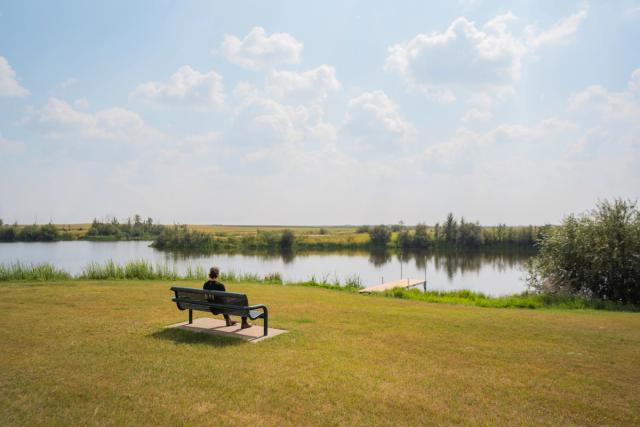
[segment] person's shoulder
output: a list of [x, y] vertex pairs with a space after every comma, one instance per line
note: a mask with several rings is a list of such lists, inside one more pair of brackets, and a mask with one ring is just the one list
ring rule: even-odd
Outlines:
[[216, 280], [209, 280], [203, 285], [203, 289], [210, 290], [225, 291], [225, 285], [222, 283]]

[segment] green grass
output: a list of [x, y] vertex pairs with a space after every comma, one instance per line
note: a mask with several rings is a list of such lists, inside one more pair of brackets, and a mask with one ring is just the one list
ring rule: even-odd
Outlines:
[[[63, 280], [191, 280], [199, 280], [203, 281], [207, 279], [208, 273], [202, 266], [188, 266], [185, 274], [181, 275], [174, 269], [165, 264], [154, 265], [144, 260], [130, 261], [124, 264], [117, 264], [112, 259], [102, 263], [92, 262], [83, 267], [81, 272], [75, 276], [48, 263], [36, 264], [24, 264], [19, 262], [7, 264], [0, 263], [0, 281], [16, 281], [23, 280], [40, 281]], [[251, 273], [236, 273], [232, 270], [221, 274], [220, 281], [247, 281], [276, 284], [283, 284], [282, 279], [279, 273], [268, 273], [263, 276]]]
[[50, 264], [27, 264], [16, 262], [15, 263], [7, 264], [0, 263], [0, 281], [17, 280], [45, 281], [50, 280], [60, 280], [71, 279], [72, 276], [67, 272], [57, 268]]
[[[483, 425], [635, 425], [640, 423], [640, 314], [583, 310], [501, 310], [388, 298], [365, 298], [351, 293], [304, 287], [229, 282], [228, 289], [249, 294], [251, 303], [265, 303], [269, 307], [272, 327], [287, 329], [291, 332], [257, 344], [163, 329], [167, 325], [187, 319], [170, 301], [169, 281], [81, 281], [7, 282], [0, 284], [0, 343], [0, 425], [239, 425], [390, 425], [448, 424]], [[186, 286], [201, 286], [194, 281], [177, 283]]]
[[[25, 280], [32, 281], [75, 280], [191, 280], [206, 281], [208, 274], [202, 266], [188, 266], [185, 274], [179, 275], [175, 269], [163, 264], [154, 265], [143, 260], [128, 262], [122, 265], [110, 260], [103, 263], [90, 263], [82, 269], [81, 273], [75, 276], [49, 264], [0, 264], [0, 282]], [[385, 292], [371, 294], [371, 296], [405, 299], [429, 302], [499, 308], [523, 308], [532, 309], [551, 308], [574, 309], [595, 309], [617, 311], [640, 311], [640, 307], [632, 305], [624, 305], [598, 299], [590, 300], [574, 296], [546, 295], [534, 293], [527, 293], [494, 297], [467, 290], [423, 292], [417, 289], [396, 288]], [[360, 278], [356, 273], [343, 279], [327, 274], [318, 277], [314, 276], [303, 282], [284, 282], [280, 274], [276, 272], [262, 275], [251, 273], [237, 273], [233, 271], [228, 271], [221, 274], [220, 280], [224, 282], [247, 282], [320, 288], [353, 293], [363, 288]]]
[[640, 307], [632, 305], [624, 305], [598, 299], [591, 300], [575, 296], [565, 295], [547, 295], [536, 293], [527, 293], [494, 297], [488, 296], [482, 293], [467, 290], [451, 291], [430, 291], [424, 292], [417, 289], [410, 289], [396, 288], [380, 293], [371, 295], [438, 303], [470, 305], [481, 307], [506, 308], [526, 308], [530, 309], [549, 308], [574, 309], [590, 309], [632, 311], [640, 311]]

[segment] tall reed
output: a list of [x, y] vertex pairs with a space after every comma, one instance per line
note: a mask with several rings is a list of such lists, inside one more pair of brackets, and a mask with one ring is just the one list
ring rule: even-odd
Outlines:
[[67, 280], [72, 279], [72, 275], [65, 271], [57, 268], [52, 265], [47, 263], [39, 264], [25, 264], [18, 262], [10, 264], [0, 264], [0, 281], [19, 280], [45, 281], [58, 280]]

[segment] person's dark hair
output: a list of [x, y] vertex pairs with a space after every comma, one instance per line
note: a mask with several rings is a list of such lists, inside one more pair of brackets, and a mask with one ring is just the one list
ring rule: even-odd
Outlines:
[[215, 279], [218, 278], [219, 274], [219, 270], [220, 271], [218, 267], [211, 267], [210, 269], [209, 276], [211, 279]]

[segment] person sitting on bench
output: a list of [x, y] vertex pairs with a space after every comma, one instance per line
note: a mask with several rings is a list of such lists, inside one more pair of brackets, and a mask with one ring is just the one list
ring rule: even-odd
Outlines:
[[[203, 289], [207, 290], [220, 291], [226, 291], [224, 284], [218, 281], [219, 273], [219, 268], [215, 267], [211, 267], [209, 275], [209, 280], [203, 284]], [[228, 314], [223, 314], [227, 326], [231, 326], [236, 324], [237, 322], [231, 320]], [[247, 317], [242, 317], [241, 329], [245, 329], [251, 327], [247, 320]], [[220, 314], [211, 309], [212, 313], [215, 315]]]

